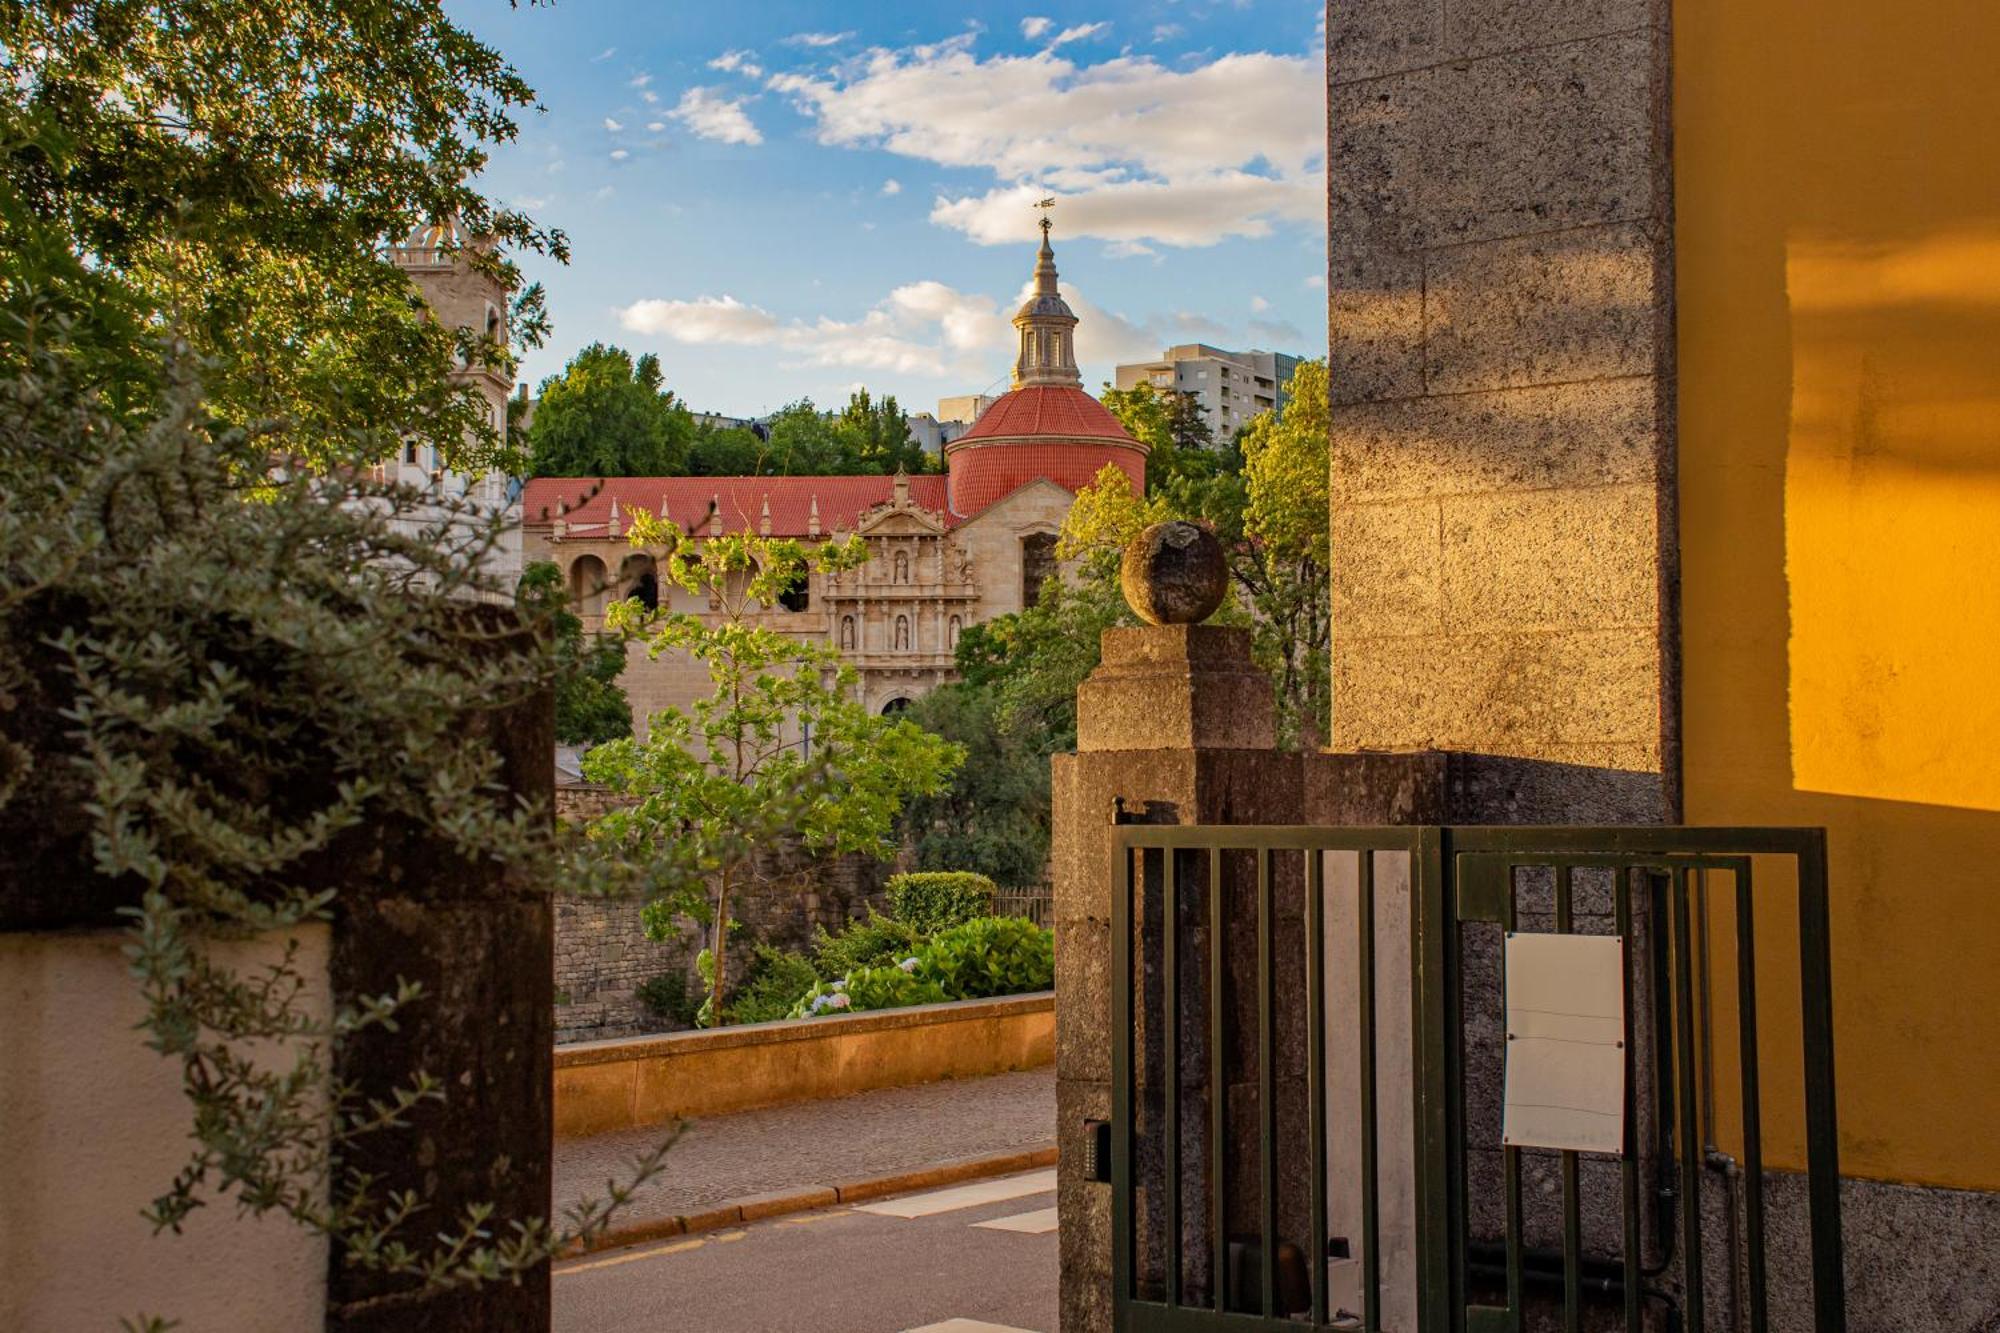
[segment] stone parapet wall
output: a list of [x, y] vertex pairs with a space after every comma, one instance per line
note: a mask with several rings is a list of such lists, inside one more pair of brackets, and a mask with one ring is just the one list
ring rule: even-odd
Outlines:
[[838, 1098], [873, 1089], [979, 1076], [1048, 1065], [1054, 1058], [1054, 994], [1043, 993], [968, 1001], [571, 1046], [556, 1054], [555, 1091], [557, 1137], [583, 1136], [800, 1101]]

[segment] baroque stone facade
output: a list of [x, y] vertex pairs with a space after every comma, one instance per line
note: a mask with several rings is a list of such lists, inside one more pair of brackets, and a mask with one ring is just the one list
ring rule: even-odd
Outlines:
[[[946, 446], [944, 475], [696, 478], [542, 478], [529, 483], [524, 499], [525, 558], [553, 561], [563, 570], [586, 629], [596, 629], [611, 601], [635, 597], [650, 606], [705, 615], [716, 609], [678, 588], [662, 587], [651, 555], [629, 544], [632, 515], [639, 510], [676, 522], [693, 538], [749, 533], [813, 542], [858, 537], [869, 551], [866, 565], [844, 573], [811, 576], [805, 589], [752, 613], [761, 625], [835, 646], [860, 676], [860, 699], [873, 711], [889, 713], [951, 678], [957, 641], [966, 627], [1031, 605], [1054, 564], [1055, 540], [1076, 494], [1107, 466], [1116, 466], [1143, 489], [1146, 448], [1082, 387], [1072, 348], [1076, 318], [1062, 298], [1046, 227], [1035, 270], [1036, 290], [1014, 319], [1021, 341], [1012, 390], [992, 405], [969, 432]], [[623, 681], [642, 735], [646, 717], [665, 706], [683, 706], [710, 692], [704, 670], [683, 656], [652, 657], [634, 644]]]

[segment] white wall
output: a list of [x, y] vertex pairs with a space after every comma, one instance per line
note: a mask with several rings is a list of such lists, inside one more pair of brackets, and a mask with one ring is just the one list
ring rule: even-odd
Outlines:
[[[189, 1333], [320, 1329], [325, 1318], [327, 1243], [285, 1218], [241, 1219], [228, 1201], [197, 1210], [179, 1234], [155, 1234], [138, 1213], [168, 1186], [187, 1153], [191, 1108], [181, 1093], [179, 1066], [145, 1048], [135, 1028], [144, 1006], [121, 950], [127, 936], [117, 931], [0, 934], [0, 1328], [12, 1333], [109, 1333], [140, 1312], [180, 1320]], [[301, 931], [298, 966], [311, 983], [311, 1005], [321, 1016], [330, 1013], [329, 930], [320, 926]], [[231, 963], [239, 968], [277, 959], [282, 947], [274, 939], [231, 947]]]

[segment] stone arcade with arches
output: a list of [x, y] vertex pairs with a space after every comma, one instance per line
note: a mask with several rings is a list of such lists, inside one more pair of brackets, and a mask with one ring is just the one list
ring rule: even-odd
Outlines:
[[[894, 711], [953, 677], [955, 648], [964, 628], [1029, 605], [1055, 566], [1054, 541], [1076, 493], [1112, 463], [1143, 488], [1147, 450], [1083, 386], [1073, 353], [1076, 318], [1061, 295], [1046, 219], [1035, 271], [1036, 290], [1013, 318], [1021, 339], [1011, 389], [945, 450], [945, 475], [911, 476], [547, 478], [530, 481], [524, 499], [525, 558], [557, 563], [587, 628], [597, 628], [610, 602], [629, 597], [702, 614], [712, 609], [678, 588], [661, 588], [650, 557], [631, 548], [627, 535], [635, 509], [664, 516], [695, 538], [747, 532], [809, 541], [860, 537], [869, 549], [866, 565], [844, 573], [812, 577], [807, 585], [757, 613], [763, 623], [835, 645], [860, 674], [860, 698], [872, 711]], [[660, 707], [686, 704], [709, 691], [704, 671], [686, 658], [651, 658], [636, 644], [623, 680], [638, 724]]]

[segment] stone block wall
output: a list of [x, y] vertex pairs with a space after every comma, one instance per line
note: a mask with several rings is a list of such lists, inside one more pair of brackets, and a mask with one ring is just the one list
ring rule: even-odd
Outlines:
[[1666, 0], [1361, 0], [1329, 7], [1329, 302], [1332, 403], [1333, 750], [1452, 749], [1606, 774], [1622, 820], [1660, 821], [1676, 808], [1677, 701], [1672, 225], [1666, 110], [1670, 91]]
[[[657, 941], [646, 936], [639, 901], [560, 892], [555, 895], [555, 1021], [557, 1043], [627, 1037], [670, 1030], [675, 1026], [639, 1001], [638, 988], [655, 977], [676, 972], [685, 978], [689, 995], [699, 995], [701, 985], [694, 962], [703, 942], [692, 928], [676, 939]], [[757, 941], [792, 949], [806, 949], [821, 926], [834, 931], [848, 920], [865, 915], [869, 906], [883, 907], [886, 881], [899, 867], [863, 856], [811, 857], [793, 850], [783, 850], [759, 861], [759, 883], [736, 894], [731, 911], [744, 925], [731, 941], [729, 968], [732, 978], [741, 977]], [[579, 824], [617, 807], [625, 799], [602, 787], [570, 784], [557, 790], [558, 817]]]

